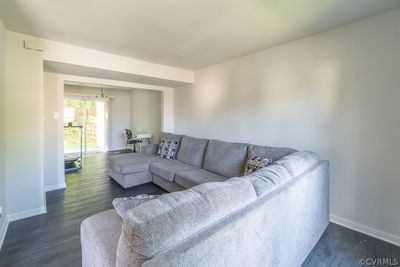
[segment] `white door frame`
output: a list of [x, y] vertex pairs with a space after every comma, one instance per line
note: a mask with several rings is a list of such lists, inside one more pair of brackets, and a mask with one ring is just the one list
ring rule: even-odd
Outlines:
[[56, 82], [53, 86], [57, 93], [58, 99], [56, 100], [58, 109], [57, 112], [58, 116], [57, 131], [57, 146], [53, 152], [57, 158], [57, 184], [53, 186], [50, 186], [51, 190], [61, 189], [66, 187], [65, 181], [64, 162], [64, 120], [63, 122], [64, 114], [64, 85], [72, 82], [75, 83], [82, 83], [104, 85], [129, 89], [139, 89], [160, 91], [162, 96], [161, 130], [167, 132], [174, 132], [174, 89], [170, 87], [165, 87], [153, 85], [127, 82], [105, 79], [87, 77], [52, 73], [46, 73], [46, 75], [54, 75]]

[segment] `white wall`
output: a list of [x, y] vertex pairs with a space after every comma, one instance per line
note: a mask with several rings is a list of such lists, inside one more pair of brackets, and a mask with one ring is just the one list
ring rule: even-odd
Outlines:
[[6, 134], [6, 103], [5, 80], [5, 64], [6, 42], [6, 33], [5, 29], [1, 20], [0, 21], [0, 205], [3, 209], [3, 213], [0, 218], [0, 250], [2, 245], [6, 230], [7, 222], [6, 192]]
[[195, 85], [175, 89], [175, 132], [197, 136], [267, 145], [285, 146], [316, 151], [331, 162], [330, 197], [330, 211], [336, 221], [363, 229], [393, 242], [400, 243], [400, 213], [399, 209], [400, 121], [399, 110], [400, 89], [400, 9], [368, 18], [352, 24], [196, 71], [195, 76]]
[[[189, 82], [193, 81], [193, 72], [161, 65], [145, 62], [78, 47], [68, 45], [13, 32], [6, 31], [6, 73], [5, 77], [6, 99], [6, 146], [7, 156], [5, 160], [6, 170], [6, 190], [8, 220], [16, 220], [45, 212], [44, 175], [45, 168], [44, 155], [44, 116], [43, 64], [44, 60], [53, 61], [69, 64], [73, 64], [91, 68], [102, 68], [108, 71], [113, 71], [135, 75], [142, 75], [170, 81]], [[173, 130], [173, 102], [163, 102], [164, 109], [163, 118], [166, 122], [166, 130]], [[27, 40], [34, 44], [43, 44], [45, 50], [43, 53], [33, 50], [23, 49], [23, 43]], [[66, 75], [58, 75], [57, 82], [57, 88], [63, 85], [64, 81], [72, 81], [78, 76]], [[170, 100], [173, 90], [145, 84], [145, 89], [156, 87]], [[64, 176], [60, 175], [62, 160], [59, 154], [58, 159], [58, 181]], [[110, 81], [112, 85], [133, 84], [128, 82]], [[97, 81], [102, 79], [81, 77], [77, 80], [92, 80]], [[58, 149], [56, 153], [62, 153], [62, 149]], [[62, 136], [58, 135], [58, 140], [62, 140]]]
[[157, 144], [159, 139], [159, 134], [161, 130], [162, 99], [160, 91], [149, 90], [133, 89], [130, 96], [131, 102], [130, 110], [131, 116], [131, 129], [136, 133], [141, 133], [145, 132], [154, 134], [153, 135], [152, 141]]
[[[109, 120], [110, 120], [107, 145], [109, 150], [114, 150], [121, 149], [125, 148], [126, 138], [124, 129], [130, 127], [130, 91], [128, 90], [109, 89], [105, 88], [104, 93], [113, 97], [110, 101]], [[64, 93], [65, 97], [72, 96], [83, 96], [94, 97], [100, 93], [100, 89], [91, 87], [65, 85]]]
[[23, 35], [7, 32], [6, 53], [6, 74], [5, 78], [6, 84], [6, 147], [7, 155], [6, 159], [7, 193], [7, 201], [8, 219], [13, 220], [45, 212], [45, 201], [43, 171], [43, 62], [42, 53], [36, 51], [24, 49], [23, 42], [30, 38]]
[[59, 135], [63, 136], [63, 114], [62, 112], [64, 104], [63, 100], [64, 93], [63, 89], [64, 85], [57, 74], [44, 72], [44, 79], [44, 141], [44, 180], [45, 190], [48, 191], [64, 188], [66, 187], [64, 176], [64, 157], [63, 153], [57, 153], [57, 149], [63, 151], [63, 140], [59, 141]]

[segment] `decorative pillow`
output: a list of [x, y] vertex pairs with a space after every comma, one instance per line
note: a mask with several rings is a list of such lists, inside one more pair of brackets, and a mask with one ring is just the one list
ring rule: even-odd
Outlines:
[[267, 166], [272, 164], [272, 159], [265, 158], [253, 156], [250, 156], [247, 161], [245, 166], [244, 175], [247, 175]]
[[161, 139], [158, 152], [157, 155], [160, 158], [167, 159], [171, 160], [176, 159], [177, 151], [178, 151], [179, 143], [178, 141], [168, 141], [164, 139]]
[[132, 197], [115, 198], [112, 202], [113, 205], [117, 213], [122, 217], [124, 216], [127, 211], [138, 206], [143, 203], [148, 201], [159, 197], [159, 195], [152, 195], [143, 194]]

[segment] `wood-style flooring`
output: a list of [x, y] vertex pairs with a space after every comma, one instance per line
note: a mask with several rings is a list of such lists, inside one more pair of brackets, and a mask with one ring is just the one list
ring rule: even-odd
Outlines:
[[[67, 188], [46, 193], [47, 203], [47, 213], [45, 214], [21, 220], [10, 223], [3, 247], [0, 252], [0, 266], [27, 266], [31, 267], [40, 266], [81, 266], [80, 227], [81, 221], [91, 215], [112, 208], [111, 200], [117, 197], [130, 196], [144, 193], [151, 194], [160, 194], [166, 192], [152, 183], [142, 185], [126, 190], [121, 187], [108, 177], [106, 173], [107, 154], [90, 154], [84, 157], [84, 168], [76, 173], [71, 173], [66, 175]], [[360, 258], [400, 258], [400, 248], [390, 244], [331, 223], [316, 246], [305, 261], [303, 266], [359, 266]]]
[[78, 172], [66, 174], [67, 189], [51, 191], [46, 193], [47, 205], [47, 213], [10, 223], [0, 254], [0, 266], [25, 266], [29, 267], [60, 266], [72, 267], [81, 265], [80, 226], [81, 221], [91, 215], [112, 208], [111, 200], [117, 197], [130, 196], [144, 193], [151, 194], [160, 194], [166, 191], [151, 183], [138, 186], [131, 189], [124, 189], [107, 176], [106, 171], [107, 154], [97, 153], [84, 156], [83, 168]]

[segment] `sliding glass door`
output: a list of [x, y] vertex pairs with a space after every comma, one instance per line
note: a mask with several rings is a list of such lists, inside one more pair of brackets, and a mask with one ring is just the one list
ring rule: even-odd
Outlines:
[[[104, 151], [105, 149], [105, 106], [104, 101], [95, 100], [93, 99], [71, 98], [64, 98], [64, 122], [65, 126], [71, 125], [74, 126], [82, 126], [82, 130], [83, 152]], [[80, 129], [73, 127], [66, 127], [64, 133], [64, 154], [75, 153], [80, 152]]]

